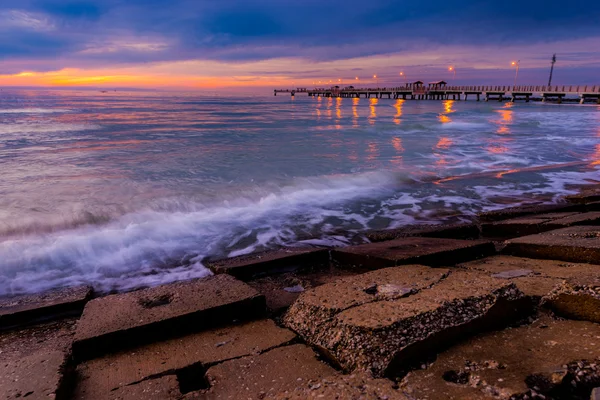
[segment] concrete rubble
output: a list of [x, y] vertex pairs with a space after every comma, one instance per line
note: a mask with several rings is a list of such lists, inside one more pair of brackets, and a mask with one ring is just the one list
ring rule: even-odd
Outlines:
[[215, 276], [111, 295], [95, 293], [88, 287], [64, 288], [41, 294], [8, 296], [0, 299], [0, 398], [73, 400], [308, 399], [394, 400], [419, 399], [595, 399], [600, 387], [600, 212], [597, 187], [556, 205], [535, 205], [484, 213], [467, 224], [413, 227], [362, 234], [373, 243], [328, 249], [302, 248], [283, 249], [221, 260], [207, 260]]

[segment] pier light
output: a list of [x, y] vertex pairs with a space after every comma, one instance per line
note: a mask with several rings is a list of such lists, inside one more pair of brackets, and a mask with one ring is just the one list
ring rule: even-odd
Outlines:
[[456, 68], [453, 66], [449, 66], [448, 69], [448, 71], [453, 72], [453, 81], [455, 80], [456, 76]]
[[511, 66], [516, 67], [516, 70], [515, 75], [513, 89], [515, 85], [516, 86], [518, 74], [519, 68], [520, 60], [515, 61], [517, 62], [513, 61], [511, 62]]

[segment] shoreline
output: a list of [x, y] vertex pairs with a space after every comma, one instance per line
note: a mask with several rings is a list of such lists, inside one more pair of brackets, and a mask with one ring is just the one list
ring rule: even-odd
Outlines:
[[[512, 207], [481, 213], [471, 223], [410, 226], [364, 233], [370, 243], [328, 249], [288, 248], [207, 262], [214, 276], [101, 296], [86, 286], [0, 299], [0, 357], [6, 397], [13, 399], [28, 393], [54, 395], [56, 399], [143, 399], [240, 398], [240, 389], [251, 398], [346, 398], [387, 399], [488, 398], [486, 393], [534, 398], [538, 394], [558, 399], [575, 394], [584, 398], [600, 383], [600, 372], [591, 364], [600, 359], [600, 348], [590, 340], [581, 340], [581, 335], [600, 335], [600, 318], [595, 307], [600, 298], [600, 185], [590, 185], [559, 203]], [[542, 376], [547, 367], [556, 364], [562, 375], [545, 385], [529, 382], [529, 376]], [[497, 342], [507, 340], [515, 350], [496, 353]], [[521, 358], [523, 346], [535, 349], [529, 361]], [[544, 346], [556, 342], [560, 351], [552, 352]], [[574, 385], [569, 382], [572, 376], [586, 377]], [[516, 379], [515, 372], [531, 374]], [[542, 325], [544, 338], [537, 339]], [[494, 375], [503, 381], [489, 381]]]

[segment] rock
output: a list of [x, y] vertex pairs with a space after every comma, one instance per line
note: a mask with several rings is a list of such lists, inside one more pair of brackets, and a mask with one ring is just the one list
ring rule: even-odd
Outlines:
[[583, 206], [575, 204], [564, 203], [560, 204], [543, 204], [520, 206], [485, 212], [478, 214], [479, 220], [486, 222], [490, 222], [503, 220], [526, 216], [527, 215], [533, 215], [546, 213], [571, 212], [578, 212], [583, 210]]
[[399, 389], [397, 384], [387, 379], [375, 379], [365, 373], [359, 373], [355, 374], [347, 375], [338, 374], [318, 380], [305, 382], [300, 386], [294, 390], [286, 394], [276, 394], [272, 398], [280, 400], [326, 399], [353, 400], [410, 400]]
[[361, 267], [373, 269], [406, 264], [419, 264], [435, 266], [444, 266], [492, 255], [495, 251], [494, 245], [490, 242], [477, 240], [471, 241], [450, 239], [409, 237], [390, 241], [367, 244], [336, 249], [332, 251], [332, 260], [342, 266], [353, 267]]
[[558, 229], [576, 225], [597, 225], [600, 221], [600, 212], [586, 212], [563, 217], [562, 218], [554, 219], [543, 224], [545, 228], [546, 227], [550, 227], [552, 229]]
[[484, 334], [461, 343], [438, 355], [437, 360], [426, 369], [412, 372], [404, 378], [401, 387], [411, 398], [426, 399], [526, 399], [572, 399], [587, 398], [593, 387], [598, 386], [600, 376], [596, 360], [600, 354], [600, 326], [588, 322], [572, 321], [556, 321], [546, 316], [530, 325]]
[[266, 298], [267, 307], [273, 314], [280, 315], [297, 299], [301, 292], [289, 292], [284, 289], [299, 285], [305, 290], [335, 281], [341, 278], [355, 275], [359, 272], [355, 270], [336, 268], [332, 266], [326, 269], [314, 271], [299, 271], [268, 276], [249, 281], [248, 284], [254, 288]]
[[585, 204], [600, 201], [600, 185], [592, 185], [591, 187], [587, 187], [581, 190], [578, 194], [574, 195], [566, 196], [566, 200], [571, 203], [580, 204]]
[[555, 313], [563, 317], [600, 323], [600, 277], [597, 271], [591, 275], [583, 275], [567, 279], [543, 299], [545, 305], [552, 309]]
[[118, 388], [167, 374], [179, 374], [189, 370], [192, 374], [196, 371], [201, 375], [201, 371], [209, 366], [226, 360], [260, 353], [288, 343], [294, 339], [295, 335], [287, 329], [277, 327], [272, 320], [260, 320], [232, 326], [215, 329], [161, 342], [155, 343], [88, 361], [79, 365], [77, 371], [80, 378], [73, 397], [74, 400], [83, 400], [91, 397], [98, 398], [113, 392]]
[[534, 274], [532, 270], [524, 269], [518, 269], [516, 270], [510, 270], [501, 272], [494, 274], [490, 275], [494, 278], [508, 279], [527, 276]]
[[259, 399], [290, 392], [303, 383], [312, 380], [317, 380], [336, 373], [331, 367], [317, 359], [316, 355], [309, 347], [299, 344], [288, 346], [280, 347], [259, 355], [245, 357], [224, 362], [208, 369], [206, 375], [210, 384], [210, 388], [206, 395], [206, 399]]
[[[359, 275], [347, 281], [340, 281], [337, 286], [327, 285], [303, 293], [287, 312], [283, 322], [299, 334], [307, 342], [318, 347], [326, 355], [346, 371], [363, 370], [372, 372], [376, 376], [395, 375], [438, 347], [470, 333], [502, 326], [515, 318], [521, 313], [528, 313], [519, 302], [523, 295], [514, 284], [505, 280], [491, 278], [475, 272], [454, 271], [440, 281], [441, 276], [431, 276], [429, 272], [421, 271], [427, 278], [415, 279], [412, 294], [408, 295], [404, 291], [396, 298], [378, 297], [371, 279], [364, 279], [368, 291], [361, 295], [355, 284], [361, 280]], [[382, 276], [409, 268], [408, 266], [383, 270]], [[397, 281], [394, 285], [411, 287]], [[412, 267], [415, 274], [418, 267]]]
[[179, 385], [176, 377], [172, 375], [166, 376], [140, 382], [132, 385], [119, 387], [110, 392], [102, 393], [101, 395], [91, 394], [84, 399], [89, 400], [180, 400], [182, 395], [179, 389]]
[[127, 293], [112, 295], [90, 301], [86, 306], [79, 322], [73, 348], [75, 356], [79, 359], [87, 359], [101, 354], [192, 332], [240, 319], [250, 319], [263, 315], [265, 311], [265, 299], [256, 290], [228, 275], [219, 275], [203, 279], [181, 282]]
[[300, 293], [304, 291], [305, 290], [302, 285], [298, 284], [290, 287], [285, 287], [283, 290], [289, 293]]
[[455, 224], [431, 225], [410, 225], [395, 229], [387, 229], [368, 232], [364, 235], [372, 242], [378, 242], [397, 239], [407, 237], [417, 236], [438, 238], [461, 239], [478, 239], [480, 235], [479, 227], [473, 223]]
[[598, 265], [574, 263], [565, 263], [564, 261], [532, 259], [500, 255], [460, 264], [459, 267], [483, 272], [493, 277], [509, 279], [527, 296], [531, 297], [535, 304], [538, 304], [541, 300], [566, 279], [579, 276], [594, 276], [598, 270]]
[[[289, 312], [285, 319], [289, 318], [294, 330], [301, 327], [301, 331], [307, 334], [313, 327], [313, 322], [317, 325], [333, 317], [343, 311], [353, 307], [381, 300], [387, 300], [404, 296], [432, 286], [447, 276], [449, 270], [440, 268], [436, 269], [417, 265], [409, 265], [401, 267], [389, 268], [368, 272], [364, 274], [343, 278], [307, 291], [300, 295], [293, 307], [298, 316], [293, 316]], [[301, 324], [304, 316], [308, 325]]]
[[590, 400], [600, 400], [600, 387], [598, 387], [593, 389], [590, 398]]
[[555, 230], [539, 234], [512, 239], [507, 242], [507, 246], [503, 249], [503, 253], [523, 257], [559, 260], [571, 262], [600, 264], [600, 227], [596, 226], [574, 226], [572, 227]]
[[65, 398], [68, 382], [70, 377], [68, 365], [70, 345], [74, 331], [73, 327], [75, 322], [70, 319], [20, 330], [16, 330], [0, 334], [0, 392], [1, 398], [9, 400], [26, 398], [33, 399]]
[[8, 296], [0, 298], [0, 329], [4, 329], [33, 323], [45, 320], [49, 320], [69, 316], [80, 316], [86, 302], [90, 299], [92, 292], [91, 286], [79, 286], [77, 287], [58, 289], [36, 294], [30, 294], [14, 296]]
[[574, 212], [565, 212], [561, 213], [547, 213], [515, 218], [491, 223], [483, 223], [482, 228], [483, 236], [495, 238], [509, 238], [528, 235], [535, 234], [567, 226], [568, 225], [556, 225], [550, 224], [554, 221], [575, 216], [582, 215]]
[[206, 262], [206, 266], [216, 274], [226, 273], [242, 280], [254, 279], [262, 276], [293, 271], [304, 268], [313, 269], [320, 269], [326, 267], [329, 263], [329, 251], [326, 249], [302, 248], [288, 248], [286, 249], [257, 253], [219, 260]]

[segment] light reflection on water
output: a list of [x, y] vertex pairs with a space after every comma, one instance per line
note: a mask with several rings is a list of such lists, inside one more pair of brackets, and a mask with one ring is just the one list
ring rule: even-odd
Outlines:
[[[597, 181], [600, 158], [600, 109], [595, 106], [375, 99], [344, 99], [273, 96], [203, 96], [186, 94], [49, 91], [2, 91], [0, 99], [0, 293], [37, 290], [67, 284], [92, 282], [102, 289], [121, 289], [205, 274], [201, 257], [231, 255], [296, 242], [343, 245], [358, 231], [421, 222], [459, 220], [458, 214], [469, 215], [482, 210], [530, 201], [552, 201], [569, 191], [571, 185]], [[553, 170], [536, 168], [556, 164]]]

